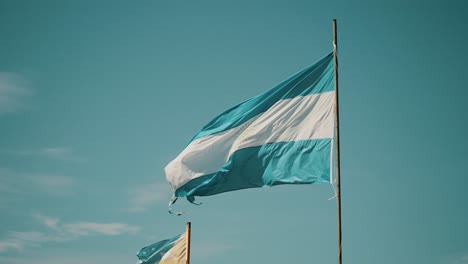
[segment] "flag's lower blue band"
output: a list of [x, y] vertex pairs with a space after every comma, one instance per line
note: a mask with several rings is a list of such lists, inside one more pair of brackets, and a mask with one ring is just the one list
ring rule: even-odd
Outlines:
[[180, 197], [205, 196], [214, 195], [219, 193], [243, 189], [284, 184], [295, 184], [330, 183], [330, 157], [331, 139], [304, 140], [300, 141], [269, 143], [256, 147], [252, 147], [238, 150], [231, 155], [227, 163], [215, 173], [202, 176], [191, 180], [175, 191], [175, 196]]

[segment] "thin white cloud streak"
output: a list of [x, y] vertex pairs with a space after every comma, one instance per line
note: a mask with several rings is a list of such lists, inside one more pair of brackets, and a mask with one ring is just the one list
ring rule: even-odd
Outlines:
[[5, 150], [1, 153], [8, 154], [18, 155], [25, 156], [32, 156], [41, 157], [60, 160], [78, 162], [83, 162], [87, 160], [82, 157], [77, 156], [71, 148], [65, 147], [46, 147], [42, 148], [35, 149], [15, 150]]
[[58, 229], [58, 225], [60, 221], [58, 218], [54, 218], [40, 214], [36, 214], [32, 216], [35, 218], [41, 223], [47, 227], [55, 230]]
[[24, 194], [29, 193], [33, 190], [50, 194], [60, 195], [70, 193], [75, 184], [75, 180], [71, 177], [58, 175], [36, 174], [20, 173], [10, 169], [0, 167], [0, 194], [4, 192], [12, 194]]
[[29, 175], [28, 177], [29, 181], [40, 189], [44, 192], [49, 194], [60, 195], [65, 195], [70, 193], [75, 183], [74, 179], [70, 177], [63, 176], [47, 175]]
[[16, 250], [19, 251], [23, 249], [23, 248], [20, 243], [17, 242], [13, 240], [6, 240], [4, 241], [0, 241], [0, 253], [12, 250]]
[[446, 256], [438, 261], [438, 263], [443, 264], [468, 264], [468, 253], [463, 254], [463, 253], [461, 254], [455, 254]]
[[39, 214], [33, 216], [48, 230], [46, 231], [10, 231], [5, 239], [0, 240], [0, 252], [16, 251], [20, 252], [27, 248], [34, 247], [40, 247], [42, 244], [50, 242], [63, 242], [78, 239], [78, 238], [98, 235], [115, 236], [125, 234], [136, 234], [141, 229], [137, 226], [132, 226], [125, 223], [121, 223], [117, 222], [111, 223], [83, 222], [63, 223], [58, 219]]
[[134, 226], [130, 226], [124, 223], [115, 222], [113, 223], [107, 223], [85, 222], [66, 223], [62, 223], [60, 219], [47, 216], [40, 214], [35, 214], [33, 217], [37, 219], [40, 223], [52, 230], [60, 231], [60, 233], [70, 234], [78, 237], [83, 236], [87, 236], [95, 234], [107, 235], [110, 236], [119, 235], [127, 233], [134, 234], [139, 231], [139, 227]]
[[[468, 254], [467, 254], [465, 255], [464, 255], [460, 257], [460, 256], [453, 258], [452, 259], [452, 261], [448, 263], [459, 264], [468, 264]], [[456, 260], [453, 261], [453, 259], [454, 259]], [[445, 263], [447, 263], [446, 261]]]
[[170, 195], [170, 189], [168, 184], [158, 183], [154, 183], [150, 184], [144, 184], [133, 187], [129, 192], [130, 196], [130, 205], [127, 211], [136, 212], [140, 212], [146, 210], [152, 206], [157, 204], [163, 201], [167, 201]]
[[42, 232], [34, 231], [9, 231], [6, 239], [0, 241], [0, 253], [6, 252], [14, 250], [19, 252], [23, 251], [26, 247], [40, 247], [41, 243], [66, 241], [70, 239], [60, 234], [50, 234]]
[[0, 114], [17, 112], [21, 110], [25, 107], [23, 100], [27, 95], [31, 94], [31, 90], [29, 88], [29, 82], [22, 76], [18, 74], [6, 72], [0, 72]]
[[57, 196], [62, 196], [71, 194], [77, 182], [72, 177], [56, 175], [32, 174], [26, 174], [17, 172], [10, 169], [0, 167], [0, 207], [5, 207], [16, 201], [22, 200], [35, 195], [42, 194]]
[[77, 222], [79, 223], [66, 224], [62, 226], [63, 230], [70, 234], [77, 236], [87, 236], [95, 234], [99, 234], [103, 235], [112, 236], [120, 235], [125, 233], [134, 234], [138, 232], [139, 228], [135, 226], [130, 226], [124, 223], [105, 223], [83, 222]]

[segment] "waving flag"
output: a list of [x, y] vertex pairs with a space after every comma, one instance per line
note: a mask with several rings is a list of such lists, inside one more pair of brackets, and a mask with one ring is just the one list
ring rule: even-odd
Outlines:
[[141, 264], [187, 264], [187, 238], [186, 233], [184, 233], [175, 237], [158, 242], [143, 248], [136, 254]]
[[211, 121], [196, 134], [185, 149], [172, 161], [165, 168], [167, 179], [174, 191], [173, 203], [178, 197], [186, 196], [189, 201], [193, 201], [195, 196], [207, 196], [235, 190], [283, 184], [306, 184], [332, 182], [331, 168], [334, 131], [334, 108], [335, 102], [333, 53], [330, 53], [315, 64], [292, 76], [275, 87], [224, 112]]

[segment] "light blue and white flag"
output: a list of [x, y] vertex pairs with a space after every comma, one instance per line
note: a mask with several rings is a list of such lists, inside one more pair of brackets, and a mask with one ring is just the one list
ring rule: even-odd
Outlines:
[[137, 255], [140, 264], [185, 264], [187, 260], [187, 239], [186, 232], [182, 234], [177, 236], [169, 239], [163, 240], [143, 248], [137, 253]]
[[178, 197], [185, 197], [193, 203], [195, 196], [207, 196], [240, 189], [287, 184], [333, 183], [331, 169], [335, 115], [334, 66], [333, 53], [330, 53], [315, 64], [292, 76], [275, 87], [228, 110], [218, 116], [201, 129], [179, 155], [165, 167], [166, 178], [174, 190], [173, 204]]

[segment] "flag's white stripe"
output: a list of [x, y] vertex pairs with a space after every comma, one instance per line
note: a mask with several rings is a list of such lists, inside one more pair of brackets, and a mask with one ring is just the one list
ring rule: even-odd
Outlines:
[[183, 152], [174, 160], [165, 167], [166, 175], [174, 190], [191, 180], [198, 177], [215, 172], [226, 163], [232, 153], [240, 149], [262, 145], [268, 143], [329, 138], [333, 138], [334, 117], [333, 113], [334, 99], [334, 91], [303, 96], [282, 100], [278, 102], [265, 112], [252, 118], [240, 126], [231, 129], [220, 133], [197, 139], [189, 144]]
[[333, 110], [334, 91], [325, 93], [293, 98], [279, 101], [244, 129], [234, 143], [228, 156], [237, 150], [249, 147], [258, 146], [268, 143], [279, 142], [287, 142], [291, 141], [329, 138], [333, 137]]

